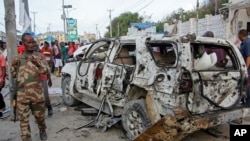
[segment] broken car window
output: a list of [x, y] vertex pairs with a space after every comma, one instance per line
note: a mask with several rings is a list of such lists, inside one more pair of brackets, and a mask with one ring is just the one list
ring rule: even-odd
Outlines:
[[157, 65], [164, 66], [171, 66], [175, 65], [177, 61], [177, 57], [175, 47], [175, 45], [170, 43], [150, 43], [148, 44], [149, 50], [150, 50], [153, 57]]
[[137, 64], [136, 63], [136, 59], [135, 52], [136, 48], [135, 45], [122, 45], [122, 47], [116, 57], [114, 61], [115, 64], [133, 65]]
[[101, 47], [96, 49], [90, 56], [91, 61], [105, 61], [106, 55], [107, 57], [108, 47], [110, 46], [103, 46]]
[[235, 57], [234, 53], [228, 47], [224, 46], [213, 45], [207, 44], [192, 44], [192, 49], [194, 61], [194, 69], [197, 70], [236, 70], [237, 68]]

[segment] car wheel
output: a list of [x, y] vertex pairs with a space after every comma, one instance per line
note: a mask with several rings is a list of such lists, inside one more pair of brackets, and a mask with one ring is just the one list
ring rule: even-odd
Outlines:
[[62, 84], [62, 96], [64, 103], [68, 106], [74, 106], [79, 104], [80, 102], [71, 95], [70, 96], [69, 90], [71, 78], [70, 77], [66, 77], [61, 81], [63, 81]]
[[145, 100], [141, 99], [142, 100], [135, 100], [128, 102], [125, 106], [123, 110], [122, 117], [122, 124], [127, 136], [130, 140], [133, 140], [146, 130], [151, 124], [150, 120], [148, 117], [146, 110]]

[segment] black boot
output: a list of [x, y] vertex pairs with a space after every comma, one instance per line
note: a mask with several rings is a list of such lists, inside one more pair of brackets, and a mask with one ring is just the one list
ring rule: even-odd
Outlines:
[[48, 116], [52, 116], [53, 114], [53, 110], [51, 105], [49, 105], [48, 108]]
[[44, 131], [40, 131], [39, 135], [40, 133], [40, 140], [45, 141], [43, 140], [47, 140], [47, 135], [45, 129]]
[[4, 116], [3, 115], [2, 111], [0, 111], [0, 117]]

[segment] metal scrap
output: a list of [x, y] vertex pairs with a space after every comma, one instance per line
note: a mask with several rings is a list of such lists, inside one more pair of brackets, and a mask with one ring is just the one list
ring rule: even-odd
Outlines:
[[56, 134], [65, 130], [66, 129], [70, 129], [68, 127], [64, 127], [60, 129], [56, 132]]
[[191, 118], [188, 115], [186, 111], [179, 107], [174, 109], [175, 116], [169, 115], [167, 115], [151, 127], [138, 137], [135, 141], [163, 141], [161, 140], [168, 141], [179, 141], [181, 140], [189, 134], [201, 129], [205, 129], [208, 128], [208, 120], [204, 118], [199, 119]]

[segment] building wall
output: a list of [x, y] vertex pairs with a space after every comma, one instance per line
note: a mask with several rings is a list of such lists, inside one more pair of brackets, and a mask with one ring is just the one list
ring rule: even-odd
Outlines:
[[47, 32], [41, 35], [36, 38], [38, 42], [44, 42], [46, 37], [48, 36], [52, 36], [53, 37], [60, 42], [65, 42], [65, 37], [63, 32]]
[[79, 36], [81, 42], [87, 43], [92, 42], [96, 40], [96, 35], [97, 34], [84, 32], [84, 34]]
[[[182, 22], [180, 21], [175, 25], [171, 25], [165, 24], [164, 29], [164, 31], [168, 31], [168, 32], [172, 33], [175, 27], [177, 28], [177, 32], [176, 34], [182, 35], [190, 33], [198, 33], [198, 36], [202, 36], [206, 31], [213, 31], [216, 37], [225, 39], [226, 37], [226, 23], [223, 19], [222, 15], [218, 15], [214, 16], [210, 15], [206, 15], [205, 18], [201, 19], [199, 19], [198, 24], [198, 28], [197, 27], [197, 21], [195, 18], [191, 18], [190, 20], [186, 22]], [[197, 28], [198, 30], [197, 32]]]
[[[202, 19], [199, 19], [198, 24], [198, 35], [201, 36], [204, 32], [209, 30], [213, 32], [217, 38], [220, 38], [227, 39], [237, 45], [238, 39], [238, 31], [241, 29], [247, 29], [247, 23], [249, 23], [250, 25], [250, 1], [248, 0], [230, 0], [229, 3], [229, 7], [224, 9], [227, 13], [229, 10], [228, 17], [225, 18], [225, 15], [216, 15], [214, 16], [210, 15], [206, 15], [206, 17]], [[164, 31], [168, 31], [168, 32], [172, 33], [173, 29], [177, 28], [177, 34], [197, 33], [196, 27], [197, 23], [196, 19], [192, 17], [189, 21], [185, 22], [179, 22], [175, 25], [171, 25], [165, 24], [164, 27]], [[250, 36], [250, 29], [248, 29], [249, 33]], [[248, 12], [247, 14], [247, 10], [248, 8]], [[222, 14], [226, 14], [224, 13], [222, 12]]]

